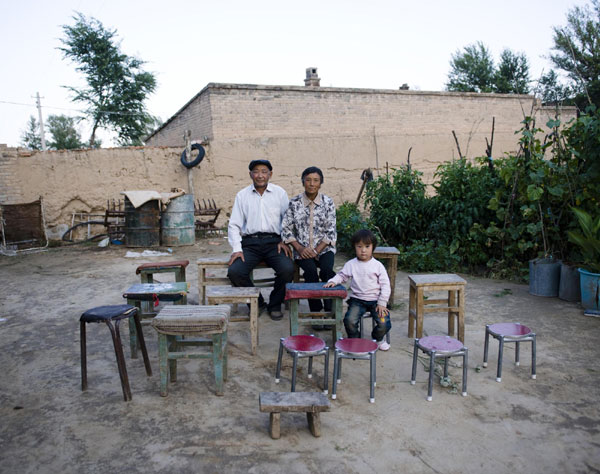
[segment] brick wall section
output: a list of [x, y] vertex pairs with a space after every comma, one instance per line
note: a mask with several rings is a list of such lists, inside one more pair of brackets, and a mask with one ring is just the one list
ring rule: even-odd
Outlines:
[[[31, 152], [20, 151], [15, 148], [8, 148], [5, 144], [0, 144], [0, 204], [13, 204], [23, 202], [23, 184], [19, 179], [17, 171], [17, 161], [20, 156], [31, 156]], [[31, 200], [35, 200], [37, 196]]]

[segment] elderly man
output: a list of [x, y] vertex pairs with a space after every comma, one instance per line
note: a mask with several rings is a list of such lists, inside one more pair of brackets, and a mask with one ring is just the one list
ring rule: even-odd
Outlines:
[[266, 308], [269, 312], [271, 319], [276, 320], [282, 319], [281, 305], [285, 295], [285, 284], [292, 281], [294, 270], [290, 249], [281, 240], [281, 227], [283, 216], [288, 206], [289, 199], [284, 189], [269, 182], [272, 175], [272, 165], [267, 159], [251, 160], [249, 167], [252, 184], [237, 193], [228, 227], [228, 239], [233, 251], [229, 263], [228, 276], [234, 286], [243, 287], [255, 286], [251, 279], [251, 271], [262, 261], [275, 270], [275, 283], [267, 305], [261, 295], [259, 299], [261, 310]]
[[[286, 244], [291, 244], [294, 250], [294, 256], [296, 263], [303, 269], [305, 282], [319, 282], [319, 278], [325, 283], [336, 274], [333, 270], [335, 247], [337, 238], [336, 225], [336, 212], [333, 200], [319, 191], [324, 180], [322, 171], [318, 168], [313, 166], [304, 170], [301, 177], [305, 191], [291, 199], [283, 221], [282, 238]], [[320, 312], [323, 308], [322, 300], [310, 299], [309, 304], [311, 312]], [[331, 300], [325, 300], [325, 311], [331, 311]]]

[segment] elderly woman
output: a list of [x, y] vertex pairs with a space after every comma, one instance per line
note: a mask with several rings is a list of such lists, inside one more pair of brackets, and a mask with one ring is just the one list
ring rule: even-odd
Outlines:
[[[301, 178], [305, 191], [291, 199], [283, 219], [282, 230], [282, 242], [292, 245], [295, 261], [304, 272], [304, 278], [306, 282], [317, 282], [321, 281], [326, 282], [336, 274], [333, 270], [335, 246], [337, 238], [336, 225], [336, 213], [333, 200], [319, 191], [324, 180], [322, 171], [316, 167], [309, 167], [303, 171]], [[323, 304], [321, 300], [311, 298], [309, 305], [311, 312], [319, 312], [323, 310]], [[331, 300], [325, 300], [325, 311], [331, 311]]]

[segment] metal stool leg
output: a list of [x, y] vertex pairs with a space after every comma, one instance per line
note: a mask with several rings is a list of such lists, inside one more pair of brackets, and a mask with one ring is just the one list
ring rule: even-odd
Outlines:
[[125, 401], [129, 401], [132, 399], [123, 352], [119, 328], [119, 320], [116, 320], [114, 328], [110, 321], [105, 321], [111, 333], [120, 377], [124, 399]]
[[339, 350], [338, 352], [337, 348], [334, 352], [334, 369], [333, 374], [332, 389], [332, 393], [331, 398], [336, 400], [336, 396], [337, 380], [339, 367], [338, 369]]
[[444, 368], [443, 377], [446, 378], [448, 377], [448, 365], [449, 357], [444, 357]]
[[536, 335], [532, 334], [532, 363], [532, 373], [531, 377], [532, 379], [536, 379]]
[[485, 337], [484, 348], [483, 367], [486, 368], [488, 364], [488, 360], [489, 340], [489, 334], [490, 336], [489, 329], [489, 325], [486, 325]]
[[468, 350], [465, 346], [464, 350], [463, 359], [463, 373], [462, 378], [463, 376], [462, 385], [462, 396], [467, 396], [467, 376], [468, 370], [467, 372], [468, 360]]
[[427, 401], [432, 401], [432, 393], [433, 387], [434, 371], [435, 351], [430, 351], [429, 377], [428, 390]]
[[324, 377], [323, 392], [324, 394], [328, 394], [328, 386], [329, 388], [328, 381], [329, 353], [329, 347], [325, 347], [324, 359]]
[[413, 354], [412, 368], [411, 377], [411, 385], [415, 385], [416, 381], [417, 360], [418, 354], [418, 339], [415, 339], [414, 343]]
[[152, 371], [145, 342], [140, 319], [139, 312], [135, 312], [137, 313], [133, 316], [137, 334], [138, 336], [138, 341], [141, 348], [142, 353], [146, 372], [148, 376], [152, 376]]
[[298, 353], [297, 351], [293, 351], [292, 355], [293, 359], [292, 380], [291, 392], [295, 392], [296, 386], [296, 375], [298, 360]]
[[280, 342], [278, 356], [276, 368], [276, 372], [275, 383], [279, 383], [280, 381], [280, 376], [282, 360], [283, 350], [283, 346], [284, 338], [280, 338]]
[[371, 355], [370, 360], [370, 400], [369, 398], [370, 403], [375, 403], [374, 392], [376, 380], [376, 354], [374, 351]]
[[80, 322], [80, 338], [81, 360], [81, 387], [82, 391], [87, 390], [87, 366], [86, 335], [86, 331], [85, 322]]
[[519, 356], [520, 350], [520, 342], [516, 341], [515, 346], [515, 366], [519, 366], [520, 364]]
[[310, 379], [312, 378], [312, 373], [313, 357], [311, 356], [309, 356], [307, 377]]
[[499, 350], [498, 357], [497, 376], [496, 381], [501, 383], [502, 363], [504, 344], [504, 337], [500, 336], [499, 337]]

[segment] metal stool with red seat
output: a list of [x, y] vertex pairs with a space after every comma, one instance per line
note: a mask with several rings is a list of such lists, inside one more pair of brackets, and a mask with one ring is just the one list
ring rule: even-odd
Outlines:
[[412, 368], [411, 385], [415, 385], [416, 381], [417, 358], [419, 349], [430, 356], [429, 367], [429, 375], [427, 401], [432, 401], [432, 396], [434, 372], [434, 364], [436, 358], [444, 358], [444, 378], [448, 378], [448, 359], [453, 356], [463, 356], [462, 396], [467, 396], [467, 377], [468, 349], [459, 340], [446, 336], [428, 336], [421, 338], [416, 338], [414, 342], [413, 361]]
[[489, 334], [499, 341], [499, 346], [497, 372], [496, 382], [501, 382], [502, 366], [504, 343], [509, 342], [515, 342], [515, 365], [519, 367], [520, 345], [521, 342], [531, 341], [532, 345], [532, 361], [531, 378], [536, 380], [536, 334], [532, 332], [530, 328], [519, 323], [498, 323], [486, 326], [484, 350], [483, 367], [487, 367], [489, 343]]
[[348, 338], [346, 339], [339, 339], [335, 344], [334, 365], [334, 369], [332, 391], [332, 399], [336, 399], [336, 394], [337, 384], [341, 382], [342, 359], [357, 359], [370, 361], [370, 403], [374, 403], [374, 390], [376, 383], [376, 353], [378, 349], [378, 344], [370, 339], [356, 338]]
[[296, 386], [296, 376], [298, 359], [307, 357], [309, 358], [308, 367], [308, 378], [312, 378], [312, 367], [313, 357], [323, 355], [324, 357], [324, 374], [323, 393], [328, 394], [328, 376], [329, 354], [329, 349], [321, 338], [311, 335], [295, 335], [284, 338], [281, 338], [276, 369], [276, 377], [275, 382], [279, 384], [281, 369], [282, 357], [284, 349], [292, 356], [293, 360], [292, 379], [291, 392], [295, 392]]

